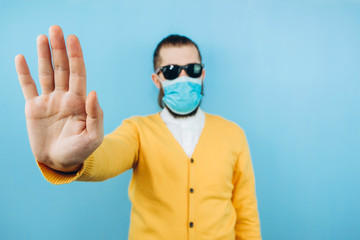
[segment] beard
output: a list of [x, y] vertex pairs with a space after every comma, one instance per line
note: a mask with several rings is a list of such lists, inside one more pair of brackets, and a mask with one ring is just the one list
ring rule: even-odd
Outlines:
[[187, 114], [181, 115], [174, 112], [172, 110], [166, 106], [166, 103], [165, 106], [170, 113], [174, 118], [185, 118], [193, 116], [196, 114], [200, 106], [201, 102], [200, 102], [198, 106], [191, 112]]
[[[178, 114], [174, 112], [163, 103], [162, 99], [164, 96], [164, 91], [162, 86], [161, 86], [159, 91], [158, 98], [158, 105], [162, 108], [166, 108], [174, 118], [185, 118], [193, 116], [196, 114], [201, 104], [202, 100], [200, 102], [198, 106], [191, 112], [183, 115], [179, 114]], [[203, 82], [201, 85], [201, 95], [204, 96], [204, 91]]]

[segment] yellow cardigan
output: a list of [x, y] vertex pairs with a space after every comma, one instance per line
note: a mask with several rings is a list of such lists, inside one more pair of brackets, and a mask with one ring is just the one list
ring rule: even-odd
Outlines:
[[62, 184], [74, 181], [102, 181], [118, 175], [127, 170], [133, 168], [133, 173], [128, 192], [132, 205], [130, 221], [129, 240], [220, 240], [261, 239], [260, 227], [255, 188], [255, 180], [248, 146], [244, 132], [238, 125], [218, 116], [205, 113], [205, 124], [204, 128], [194, 152], [190, 160], [161, 118], [159, 113], [143, 117], [133, 117], [126, 120], [113, 132], [105, 136], [101, 145], [88, 157], [79, 171], [75, 173], [64, 173], [53, 170], [45, 165], [37, 162], [45, 178], [53, 184]]

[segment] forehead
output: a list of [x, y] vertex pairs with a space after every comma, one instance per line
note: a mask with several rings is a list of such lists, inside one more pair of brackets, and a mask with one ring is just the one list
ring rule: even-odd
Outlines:
[[162, 47], [159, 53], [160, 57], [160, 65], [162, 66], [171, 65], [169, 64], [185, 65], [191, 63], [200, 63], [199, 55], [197, 50], [195, 46], [191, 45], [185, 45], [181, 46], [166, 46]]

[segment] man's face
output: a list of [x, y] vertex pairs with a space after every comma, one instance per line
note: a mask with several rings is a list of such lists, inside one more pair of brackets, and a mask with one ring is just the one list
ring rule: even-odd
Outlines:
[[[185, 45], [183, 46], [177, 47], [173, 46], [163, 47], [161, 48], [159, 53], [160, 59], [160, 66], [164, 66], [173, 64], [182, 66], [185, 65], [192, 63], [201, 63], [200, 60], [196, 47], [192, 45]], [[157, 74], [152, 74], [152, 79], [155, 84], [158, 88], [161, 88], [160, 81], [164, 81], [165, 79], [161, 71], [160, 72], [157, 76]], [[184, 76], [188, 76], [183, 68], [180, 73], [179, 77]], [[200, 78], [203, 80], [205, 76], [205, 70], [203, 70], [203, 72]]]

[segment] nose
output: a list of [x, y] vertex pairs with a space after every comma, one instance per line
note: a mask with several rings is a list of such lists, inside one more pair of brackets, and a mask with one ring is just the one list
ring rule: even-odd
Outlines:
[[179, 77], [186, 76], [188, 76], [185, 70], [186, 69], [181, 69], [181, 71]]

